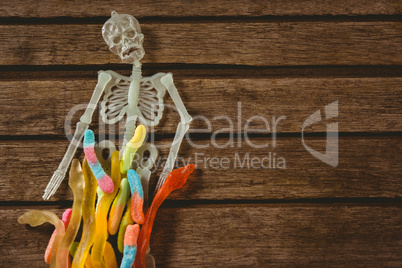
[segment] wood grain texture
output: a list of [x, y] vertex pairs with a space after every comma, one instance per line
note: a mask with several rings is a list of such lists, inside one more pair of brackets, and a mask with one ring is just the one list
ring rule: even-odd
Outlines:
[[[323, 117], [325, 117], [324, 106], [338, 100], [339, 114], [335, 121], [339, 123], [339, 132], [377, 132], [398, 131], [402, 130], [402, 78], [395, 78], [328, 78], [232, 79], [199, 79], [183, 78], [175, 79], [176, 86], [190, 114], [195, 118], [191, 125], [190, 132], [197, 133], [206, 132], [239, 133], [244, 132], [246, 123], [251, 134], [254, 129], [265, 129], [265, 133], [301, 133], [302, 125], [309, 115], [321, 108]], [[97, 82], [97, 77], [91, 79], [61, 79], [17, 81], [0, 81], [0, 134], [5, 135], [49, 135], [61, 137], [72, 135], [77, 121], [84, 111]], [[174, 134], [180, 117], [169, 105], [160, 124], [151, 131], [160, 134]], [[124, 121], [112, 126], [104, 126], [96, 111], [91, 127], [97, 133], [109, 133], [115, 135], [124, 133]], [[328, 121], [324, 120], [305, 129], [305, 132], [325, 132]], [[173, 105], [170, 97], [165, 96], [166, 104]], [[65, 125], [71, 114], [71, 121], [65, 130]], [[268, 127], [262, 119], [253, 116], [264, 117], [268, 122]], [[278, 120], [282, 116], [286, 116], [284, 120]], [[211, 124], [209, 129], [206, 119]], [[234, 129], [229, 129], [231, 123]]]
[[[294, 204], [290, 205], [278, 205], [218, 206], [175, 208], [160, 208], [156, 218], [150, 246], [158, 267], [287, 267], [292, 266], [315, 267], [336, 267], [353, 266], [376, 267], [380, 266], [397, 267], [402, 266], [401, 249], [401, 237], [402, 207], [398, 205], [354, 205], [342, 204], [326, 205]], [[49, 225], [33, 228], [17, 224], [17, 218], [27, 209], [10, 209], [0, 209], [1, 230], [0, 262], [6, 267], [15, 267], [29, 263], [31, 267], [44, 267], [43, 254], [53, 228]], [[60, 216], [63, 209], [51, 209]]]
[[[300, 137], [284, 138], [277, 138], [275, 148], [271, 138], [253, 138], [239, 140], [235, 137], [233, 142], [228, 138], [211, 138], [211, 140], [198, 140], [184, 139], [176, 165], [183, 166], [190, 162], [196, 164], [196, 170], [182, 190], [176, 192], [168, 198], [176, 200], [253, 200], [286, 199], [341, 198], [387, 197], [392, 198], [401, 197], [402, 187], [400, 176], [402, 169], [400, 162], [402, 155], [402, 145], [400, 137], [358, 138], [341, 138], [339, 142], [339, 165], [335, 168], [330, 166], [313, 157], [304, 147]], [[42, 201], [41, 196], [53, 172], [57, 167], [68, 145], [68, 141], [33, 141], [0, 141], [0, 163], [6, 176], [2, 176], [0, 183], [0, 201]], [[162, 140], [155, 143], [160, 148], [160, 156], [151, 179], [151, 188], [154, 186], [168, 155], [168, 147], [172, 140]], [[73, 200], [66, 178], [52, 200]], [[325, 138], [305, 138], [305, 143], [316, 151], [325, 152]], [[269, 146], [266, 148], [254, 148], [265, 144]], [[76, 156], [83, 158], [82, 149]]]
[[[143, 23], [142, 27], [145, 38], [144, 45], [146, 52], [143, 63], [229, 64], [240, 65], [272, 66], [337, 65], [393, 65], [402, 64], [402, 57], [398, 57], [402, 52], [402, 30], [400, 22], [361, 22], [357, 21], [343, 22], [259, 22], [245, 23], [223, 22], [173, 23]], [[108, 50], [101, 36], [101, 24], [74, 25], [42, 24], [44, 25], [0, 25], [1, 36], [0, 41], [1, 65], [78, 65], [120, 63], [120, 59]]]
[[[402, 181], [402, 139], [398, 136], [402, 128], [402, 79], [401, 75], [402, 55], [402, 2], [398, 0], [294, 0], [232, 0], [214, 1], [160, 0], [112, 1], [0, 0], [0, 164], [3, 172], [0, 178], [0, 267], [46, 267], [42, 257], [54, 227], [49, 225], [33, 228], [17, 224], [17, 218], [29, 209], [49, 209], [60, 216], [73, 198], [66, 178], [53, 198], [59, 208], [40, 198], [68, 145], [66, 137], [83, 112], [97, 82], [96, 71], [102, 68], [116, 68], [126, 75], [130, 67], [109, 51], [101, 36], [102, 23], [108, 19], [112, 10], [138, 17], [145, 35], [144, 73], [173, 68], [176, 85], [190, 114], [195, 116], [190, 132], [183, 142], [176, 165], [195, 163], [197, 168], [180, 191], [174, 191], [158, 212], [151, 241], [151, 251], [160, 267], [402, 267]], [[305, 144], [321, 153], [325, 153], [327, 125], [331, 123], [339, 123], [339, 164], [332, 168], [306, 151], [301, 135], [303, 121], [316, 111], [321, 111], [322, 121], [306, 128]], [[180, 116], [169, 108], [155, 132], [160, 155], [151, 179], [152, 190], [166, 158]], [[104, 132], [113, 136], [123, 133], [124, 124], [105, 128], [95, 117], [91, 128], [103, 139]], [[324, 106], [336, 101], [340, 104], [338, 116], [327, 120]], [[252, 137], [236, 135], [244, 131], [246, 122], [250, 119]], [[65, 129], [66, 116], [73, 107], [77, 109]], [[273, 120], [285, 116], [273, 130]], [[262, 116], [269, 121], [268, 129], [264, 121], [254, 116]], [[278, 139], [270, 136], [272, 132], [280, 133]], [[84, 158], [81, 148], [75, 157]], [[210, 120], [210, 128], [200, 117]]]
[[251, 17], [273, 15], [288, 15], [292, 16], [311, 15], [386, 15], [401, 14], [402, 8], [400, 1], [394, 0], [382, 0], [378, 1], [370, 0], [361, 0], [355, 1], [349, 0], [340, 2], [335, 0], [327, 1], [322, 0], [316, 1], [300, 0], [296, 1], [284, 0], [275, 0], [267, 1], [261, 0], [253, 1], [237, 0], [233, 1], [225, 0], [216, 2], [211, 0], [196, 1], [176, 0], [166, 0], [154, 1], [142, 0], [133, 2], [120, 0], [118, 1], [65, 1], [61, 2], [56, 0], [32, 1], [24, 1], [20, 0], [12, 2], [4, 0], [0, 0], [0, 5], [0, 17], [7, 17], [41, 18], [62, 17], [84, 17], [109, 16], [112, 9], [120, 13], [129, 13], [134, 15], [139, 18], [144, 17], [188, 17], [211, 16], [249, 16]]

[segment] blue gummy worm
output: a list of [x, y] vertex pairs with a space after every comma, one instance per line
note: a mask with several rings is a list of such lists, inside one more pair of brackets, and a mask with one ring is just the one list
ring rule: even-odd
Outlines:
[[129, 183], [131, 191], [132, 196], [134, 192], [138, 192], [138, 193], [142, 199], [144, 198], [143, 195], [143, 191], [140, 179], [137, 173], [132, 169], [131, 169], [127, 172], [127, 176]]
[[[94, 175], [97, 180], [101, 179], [102, 177], [106, 175], [101, 165], [97, 159], [96, 160], [94, 163], [87, 158], [88, 163]], [[85, 132], [83, 146], [84, 144], [84, 149], [90, 146], [95, 146], [95, 138], [94, 133], [92, 130], [88, 129]]]
[[120, 268], [132, 268], [134, 263], [137, 249], [137, 246], [133, 246], [125, 245], [124, 248], [123, 256]]

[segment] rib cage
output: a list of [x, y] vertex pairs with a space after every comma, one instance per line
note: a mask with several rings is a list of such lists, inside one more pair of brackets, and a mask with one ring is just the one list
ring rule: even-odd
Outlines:
[[[122, 119], [127, 109], [128, 101], [128, 94], [131, 81], [131, 77], [126, 77], [110, 71], [109, 73], [116, 79], [114, 85], [106, 89], [104, 97], [101, 103], [101, 109], [100, 113], [103, 121], [107, 124], [114, 124]], [[155, 79], [159, 79], [163, 74], [156, 74], [155, 76], [143, 78], [141, 82], [138, 103], [138, 107], [141, 114], [138, 115], [141, 121], [146, 121], [141, 123], [151, 126], [154, 126], [158, 124], [163, 114], [164, 105], [163, 104], [163, 99], [166, 89], [155, 85]]]

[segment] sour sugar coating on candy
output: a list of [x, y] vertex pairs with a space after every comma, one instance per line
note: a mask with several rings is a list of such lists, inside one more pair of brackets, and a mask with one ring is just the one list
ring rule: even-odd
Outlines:
[[111, 204], [116, 195], [119, 186], [121, 181], [120, 164], [120, 155], [118, 151], [114, 151], [112, 155], [111, 172], [111, 177], [113, 181], [114, 185], [114, 190], [111, 194], [105, 193], [100, 202], [96, 212], [96, 233], [94, 242], [91, 253], [92, 262], [95, 267], [106, 267], [104, 262], [103, 255], [105, 249], [106, 241], [108, 236], [107, 227], [107, 215]]
[[127, 173], [127, 177], [130, 185], [132, 197], [131, 198], [131, 214], [132, 218], [135, 222], [139, 224], [143, 224], [145, 219], [144, 217], [143, 208], [143, 191], [140, 179], [138, 175], [134, 170], [130, 169]]
[[124, 247], [124, 239], [125, 233], [127, 226], [133, 224], [134, 222], [131, 216], [131, 198], [129, 198], [129, 199], [127, 202], [127, 208], [125, 213], [121, 221], [118, 233], [118, 250], [122, 253], [123, 253]]
[[65, 233], [65, 228], [63, 223], [54, 213], [47, 211], [31, 210], [21, 215], [18, 219], [18, 224], [28, 224], [33, 227], [35, 227], [47, 222], [54, 225], [57, 232], [56, 236], [53, 241], [51, 259], [50, 264], [51, 262], [51, 267], [56, 267], [56, 259], [57, 251], [59, 247], [61, 241]]
[[84, 186], [84, 177], [82, 169], [80, 163], [78, 159], [74, 159], [71, 166], [70, 172], [69, 185], [72, 190], [74, 198], [70, 223], [60, 244], [57, 254], [57, 267], [68, 268], [68, 262], [69, 250], [78, 232], [80, 226], [82, 213], [82, 202]]
[[77, 251], [73, 260], [72, 267], [73, 268], [83, 267], [89, 253], [90, 248], [95, 240], [96, 225], [95, 218], [95, 201], [96, 197], [97, 183], [96, 179], [92, 173], [88, 164], [86, 158], [84, 158], [83, 163], [83, 173], [85, 181], [85, 185], [84, 189], [82, 209], [83, 225], [82, 235]]
[[108, 228], [109, 234], [114, 235], [117, 233], [119, 226], [121, 218], [122, 218], [123, 212], [130, 195], [130, 188], [129, 183], [127, 178], [123, 178], [125, 179], [122, 179], [120, 185], [120, 189], [116, 197], [113, 202], [112, 207], [109, 214], [108, 224]]
[[[55, 229], [49, 241], [47, 248], [45, 252], [45, 262], [50, 265], [52, 250], [53, 243], [57, 233], [57, 230]], [[62, 216], [62, 221], [64, 225], [64, 227], [66, 230], [68, 226], [71, 218], [72, 210], [73, 209], [66, 209]]]
[[186, 166], [178, 169], [173, 170], [167, 177], [165, 182], [159, 190], [155, 196], [151, 205], [146, 214], [145, 221], [141, 229], [140, 236], [138, 242], [138, 251], [135, 262], [135, 268], [145, 268], [145, 255], [149, 245], [150, 236], [152, 231], [153, 223], [158, 209], [163, 202], [172, 191], [181, 188], [187, 180], [190, 174], [194, 171], [195, 167], [192, 163]]
[[138, 224], [134, 224], [136, 225], [128, 225], [125, 233], [124, 240], [124, 250], [123, 257], [120, 268], [129, 268], [133, 267], [137, 250], [137, 242], [140, 230], [140, 228]]
[[112, 193], [114, 189], [114, 186], [111, 178], [106, 174], [98, 160], [95, 151], [95, 138], [94, 134], [92, 130], [86, 129], [84, 137], [84, 150], [85, 156], [88, 162], [88, 164], [98, 182], [99, 187], [106, 193]]
[[132, 138], [126, 145], [124, 149], [124, 151], [121, 162], [121, 173], [124, 174], [129, 170], [132, 162], [134, 158], [135, 154], [138, 149], [143, 143], [146, 137], [146, 130], [145, 126], [141, 125], [139, 125], [135, 130], [134, 136]]

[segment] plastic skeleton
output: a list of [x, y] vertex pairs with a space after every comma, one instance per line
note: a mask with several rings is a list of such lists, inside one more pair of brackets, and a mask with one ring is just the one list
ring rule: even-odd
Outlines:
[[[103, 26], [102, 35], [110, 50], [121, 58], [122, 62], [133, 64], [133, 69], [130, 77], [120, 75], [112, 71], [99, 71], [98, 76], [98, 82], [88, 105], [76, 128], [74, 136], [58, 168], [54, 173], [45, 190], [43, 199], [49, 199], [55, 192], [61, 183], [84, 134], [92, 120], [92, 116], [102, 94], [105, 93], [100, 112], [103, 120], [106, 124], [114, 124], [126, 116], [124, 139], [122, 150], [133, 135], [138, 120], [143, 124], [150, 127], [158, 125], [163, 113], [163, 97], [167, 89], [180, 115], [180, 119], [173, 142], [171, 146], [168, 158], [158, 181], [156, 191], [160, 188], [168, 175], [172, 171], [183, 137], [189, 128], [189, 124], [192, 119], [185, 107], [173, 82], [172, 73], [158, 73], [150, 77], [142, 77], [140, 61], [146, 53], [142, 45], [144, 37], [138, 21], [130, 15], [112, 12], [111, 17]], [[149, 170], [143, 169], [145, 176], [149, 176]]]

